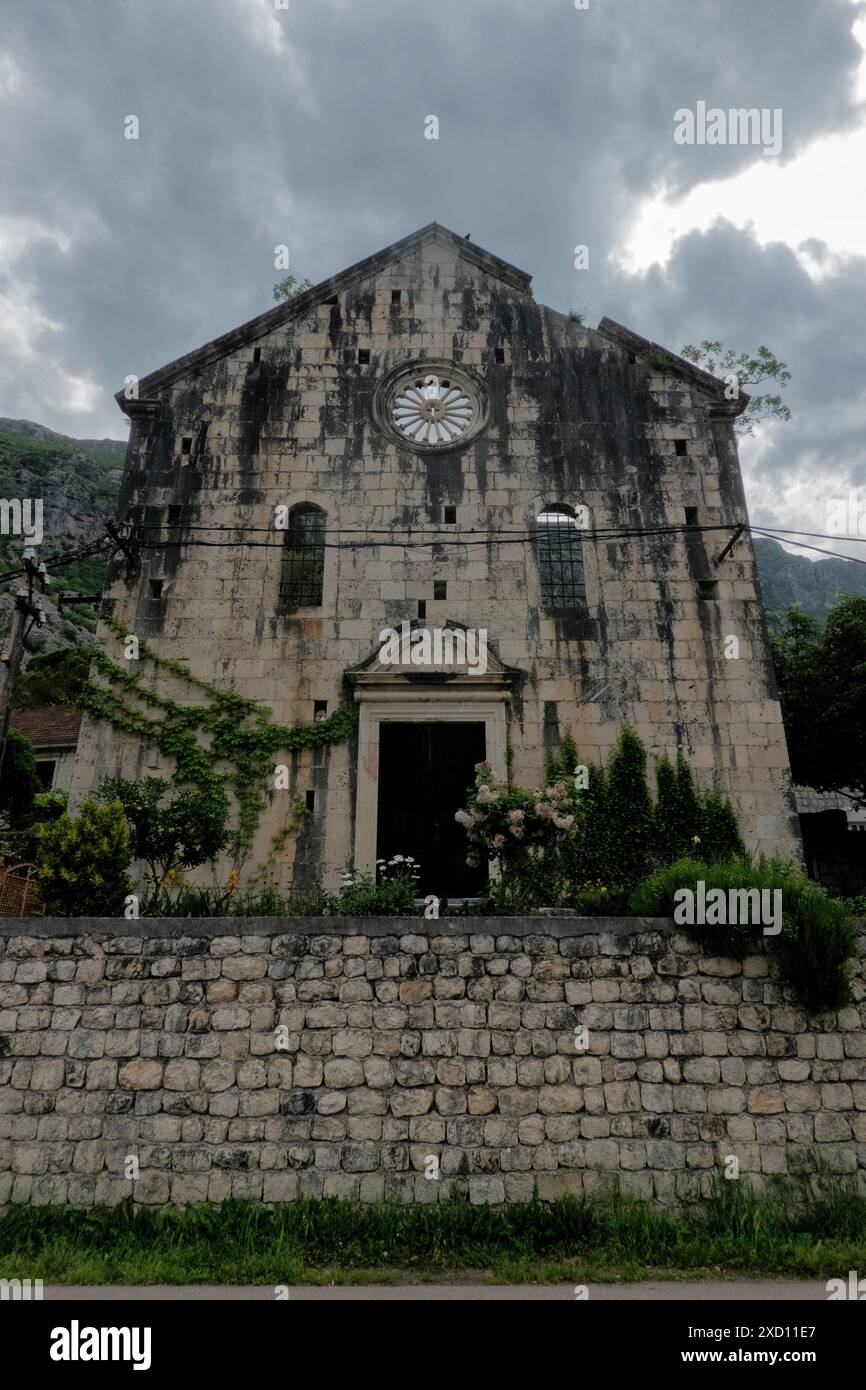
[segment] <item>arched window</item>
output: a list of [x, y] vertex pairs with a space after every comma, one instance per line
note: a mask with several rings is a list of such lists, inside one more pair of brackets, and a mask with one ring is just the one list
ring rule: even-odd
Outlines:
[[279, 599], [280, 607], [286, 609], [321, 606], [323, 596], [325, 525], [325, 512], [313, 503], [302, 503], [293, 507], [289, 513], [287, 534], [282, 556]]
[[575, 516], [569, 507], [553, 505], [545, 508], [536, 519], [536, 547], [541, 585], [542, 606], [548, 611], [583, 611], [586, 607], [586, 595], [581, 537]]

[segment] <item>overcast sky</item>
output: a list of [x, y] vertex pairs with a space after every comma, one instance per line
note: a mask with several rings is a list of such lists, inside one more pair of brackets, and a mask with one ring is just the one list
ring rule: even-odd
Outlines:
[[[866, 2], [855, 0], [592, 0], [581, 10], [570, 0], [4, 0], [0, 42], [0, 415], [31, 419], [72, 435], [125, 437], [125, 422], [111, 397], [129, 371], [140, 376], [272, 306], [275, 245], [289, 245], [293, 273], [317, 282], [434, 219], [534, 274], [535, 298], [563, 311], [578, 309], [592, 325], [606, 314], [673, 348], [709, 337], [741, 350], [765, 343], [790, 365], [792, 421], [764, 428], [741, 448], [753, 521], [823, 530], [829, 500], [859, 486], [866, 534]], [[676, 110], [708, 106], [781, 109], [783, 153], [773, 158], [756, 145], [680, 145], [674, 139]], [[589, 246], [590, 269], [574, 270], [575, 245]], [[439, 140], [424, 139], [428, 115], [439, 117]], [[129, 115], [139, 118], [139, 139], [123, 138]]]

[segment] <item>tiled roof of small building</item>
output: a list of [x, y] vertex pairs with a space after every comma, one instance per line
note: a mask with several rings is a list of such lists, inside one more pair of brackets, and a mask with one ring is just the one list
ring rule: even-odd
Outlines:
[[36, 747], [77, 746], [82, 715], [80, 711], [70, 704], [11, 710], [10, 723], [27, 736]]

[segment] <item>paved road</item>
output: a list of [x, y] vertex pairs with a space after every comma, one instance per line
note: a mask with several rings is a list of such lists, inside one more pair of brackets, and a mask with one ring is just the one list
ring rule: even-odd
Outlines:
[[[456, 1284], [289, 1286], [289, 1301], [530, 1301], [575, 1300], [574, 1285], [484, 1285]], [[827, 1301], [825, 1281], [787, 1281], [742, 1281], [656, 1282], [589, 1285], [589, 1301], [739, 1301], [788, 1302], [794, 1300]], [[129, 1301], [133, 1302], [168, 1301], [273, 1301], [273, 1286], [193, 1286], [45, 1286], [45, 1300]]]

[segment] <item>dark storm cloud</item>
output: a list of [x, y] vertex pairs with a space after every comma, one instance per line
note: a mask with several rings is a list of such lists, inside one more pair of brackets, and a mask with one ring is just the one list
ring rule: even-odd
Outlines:
[[[792, 411], [791, 422], [770, 424], [760, 442], [755, 476], [761, 480], [760, 504], [752, 506], [753, 520], [762, 524], [795, 525], [799, 521], [824, 530], [830, 502], [840, 494], [840, 485], [866, 487], [866, 408], [861, 387], [866, 374], [866, 341], [861, 328], [866, 319], [866, 257], [832, 257], [823, 243], [807, 243], [811, 260], [821, 266], [822, 274], [814, 280], [789, 246], [775, 242], [760, 247], [752, 233], [721, 222], [706, 232], [693, 232], [677, 240], [665, 268], [654, 267], [644, 276], [626, 277], [611, 288], [611, 317], [628, 316], [650, 336], [677, 351], [685, 344], [711, 338], [750, 353], [764, 343], [787, 363], [793, 379], [781, 395]], [[754, 390], [775, 392], [769, 384]]]
[[[288, 14], [262, 0], [89, 0], [62, 5], [33, 1], [6, 6], [0, 47], [0, 237], [13, 248], [0, 275], [9, 315], [6, 333], [0, 324], [0, 414], [24, 415], [81, 435], [124, 432], [110, 396], [130, 371], [142, 374], [270, 306], [274, 245], [286, 242], [295, 274], [319, 280], [434, 218], [534, 273], [537, 298], [563, 309], [587, 307], [590, 322], [607, 313], [677, 347], [691, 337], [720, 336], [739, 346], [766, 339], [796, 367], [798, 437], [815, 437], [833, 399], [844, 413], [858, 383], [862, 263], [839, 265], [816, 286], [783, 246], [761, 251], [747, 234], [727, 230], [683, 241], [666, 272], [629, 280], [610, 267], [645, 197], [663, 185], [678, 191], [765, 159], [758, 148], [679, 147], [673, 142], [674, 110], [697, 103], [783, 108], [785, 157], [823, 133], [847, 129], [858, 117], [849, 92], [861, 51], [849, 32], [859, 10], [844, 0], [592, 0], [586, 12], [566, 0], [291, 0]], [[779, 475], [797, 463], [796, 446], [776, 444], [766, 466]], [[842, 459], [853, 440], [842, 425], [826, 446]], [[591, 271], [575, 274], [572, 248], [590, 246]], [[140, 118], [140, 140], [122, 139], [127, 114]], [[440, 140], [424, 140], [424, 116], [440, 118]]]

